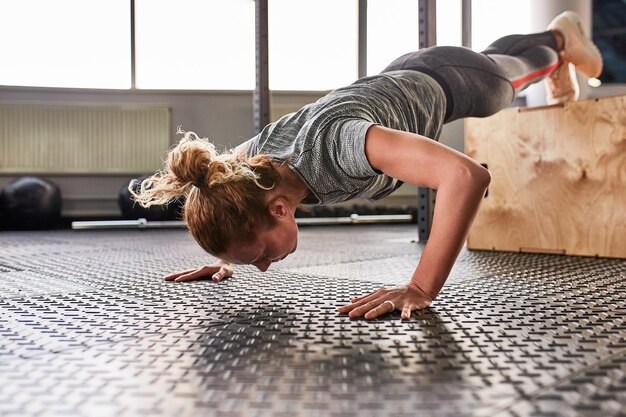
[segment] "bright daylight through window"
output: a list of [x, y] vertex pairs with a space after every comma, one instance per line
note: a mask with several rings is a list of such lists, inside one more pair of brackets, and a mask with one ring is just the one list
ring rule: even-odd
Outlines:
[[[84, 88], [129, 89], [131, 81], [130, 0], [0, 0], [0, 38], [11, 42], [0, 42], [0, 54], [8, 60], [0, 66], [0, 85]], [[255, 0], [135, 0], [136, 87], [142, 89], [227, 90], [252, 90], [255, 86]], [[358, 0], [270, 0], [268, 9], [269, 31], [269, 81], [271, 90], [329, 90], [351, 83], [357, 78], [358, 46]], [[367, 74], [377, 74], [396, 57], [419, 48], [418, 0], [368, 0]], [[516, 3], [517, 20], [493, 19], [494, 15], [507, 15], [510, 5], [500, 0], [473, 0], [472, 24], [473, 50], [482, 50], [495, 38], [511, 32], [526, 33], [529, 27], [529, 1]], [[437, 41], [439, 45], [461, 45], [461, 0], [437, 0]]]

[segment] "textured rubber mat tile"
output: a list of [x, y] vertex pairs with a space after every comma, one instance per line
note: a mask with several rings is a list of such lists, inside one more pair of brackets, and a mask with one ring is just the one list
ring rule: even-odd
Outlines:
[[190, 329], [135, 341], [96, 346], [83, 350], [36, 357], [0, 364], [3, 377], [12, 378], [16, 383], [1, 390], [0, 398], [10, 398], [9, 404], [25, 415], [91, 415], [105, 410], [112, 415], [225, 415], [291, 415], [298, 416], [321, 415], [356, 415], [393, 415], [400, 413], [426, 415], [467, 415], [468, 411], [501, 401], [469, 394], [467, 384], [439, 376], [439, 383], [428, 385], [411, 383], [412, 376], [399, 373], [396, 366], [386, 363], [384, 353], [358, 351], [329, 356], [320, 350], [310, 350], [290, 344], [290, 339], [241, 325], [230, 324], [220, 327]]
[[[150, 285], [162, 281], [164, 276], [175, 271], [182, 270], [212, 262], [212, 258], [198, 252], [173, 257], [165, 253], [161, 255], [149, 255], [135, 251], [115, 250], [105, 248], [87, 254], [72, 253], [59, 256], [39, 256], [13, 259], [9, 265], [16, 270], [12, 277], [14, 282], [24, 281], [27, 286], [29, 273], [55, 278], [61, 282], [71, 282], [77, 285], [86, 285], [98, 289]], [[13, 292], [0, 294], [0, 298], [13, 296]], [[28, 271], [22, 275], [18, 271]]]
[[374, 259], [382, 259], [399, 256], [409, 255], [418, 260], [422, 249], [415, 241], [417, 234], [417, 227], [402, 225], [370, 226], [354, 225], [356, 226], [303, 228], [299, 234], [304, 237], [299, 244], [298, 251], [274, 266], [284, 269], [290, 269], [310, 266], [315, 267], [320, 265], [367, 261]]
[[343, 278], [370, 281], [380, 284], [391, 285], [402, 285], [409, 281], [414, 271], [419, 259], [419, 254], [412, 256], [391, 256], [380, 259], [370, 259], [357, 261], [291, 268], [279, 264], [278, 268], [285, 269], [290, 272], [297, 273], [328, 276], [330, 279]]
[[[66, 416], [79, 415], [85, 416], [102, 415], [128, 416], [145, 415], [181, 415], [180, 411], [193, 405], [187, 398], [183, 401], [171, 401], [172, 390], [189, 370], [191, 357], [184, 356], [191, 345], [177, 342], [193, 339], [194, 329], [186, 331], [174, 332], [152, 342], [145, 339], [125, 343], [105, 344], [87, 349], [59, 352], [53, 355], [41, 355], [0, 364], [0, 370], [2, 377], [12, 381], [11, 385], [5, 384], [0, 391], [0, 403], [13, 410], [19, 415]], [[201, 332], [208, 332], [210, 328], [204, 328]]]
[[21, 271], [23, 269], [11, 264], [11, 262], [10, 262], [5, 259], [0, 258], [0, 273], [4, 273], [17, 271]]
[[543, 254], [535, 254], [508, 252], [476, 251], [470, 251], [466, 250], [462, 252], [457, 260], [457, 265], [466, 265], [476, 271], [488, 273], [494, 270], [499, 271], [519, 271], [549, 268], [560, 271], [570, 269], [592, 271], [599, 268], [615, 267], [625, 271], [626, 266], [624, 260], [618, 259], [571, 256]]
[[[305, 276], [300, 287], [305, 290], [301, 299], [297, 297], [299, 290], [290, 283], [291, 297], [282, 300], [296, 306], [300, 312], [295, 316], [286, 309], [257, 306], [257, 311], [242, 309], [247, 317], [237, 320], [253, 329], [275, 332], [276, 336], [291, 336], [293, 343], [306, 344], [308, 350], [318, 351], [322, 348], [328, 355], [361, 346], [360, 351], [371, 351], [378, 355], [390, 355], [401, 364], [411, 363], [408, 373], [419, 375], [414, 366], [429, 365], [424, 373], [432, 384], [432, 372], [452, 371], [455, 379], [466, 374], [473, 381], [489, 382], [484, 386], [496, 386], [509, 395], [526, 396], [541, 390], [564, 375], [575, 371], [598, 358], [597, 351], [603, 343], [606, 354], [623, 347], [621, 338], [597, 339], [598, 331], [610, 330], [605, 323], [598, 323], [588, 340], [572, 338], [555, 342], [553, 328], [559, 328], [560, 324], [544, 323], [548, 328], [544, 330], [540, 316], [533, 319], [531, 307], [537, 307], [537, 302], [525, 305], [515, 298], [501, 301], [509, 315], [502, 314], [495, 330], [490, 329], [491, 322], [479, 317], [472, 316], [472, 308], [461, 314], [462, 305], [469, 304], [450, 295], [441, 304], [452, 309], [445, 316], [455, 318], [447, 326], [432, 331], [434, 335], [458, 334], [461, 341], [472, 341], [472, 345], [455, 348], [452, 338], [437, 341], [444, 353], [437, 353], [437, 345], [424, 345], [423, 356], [416, 357], [406, 353], [423, 332], [423, 328], [411, 329], [412, 323], [399, 323], [397, 314], [389, 316], [379, 322], [351, 321], [335, 313], [332, 296], [326, 302], [306, 301], [307, 285], [315, 286], [318, 292], [332, 294], [339, 298], [347, 297], [346, 288], [327, 288], [326, 281]], [[530, 330], [520, 326], [520, 320], [510, 314], [517, 312], [525, 315], [536, 327]], [[455, 357], [454, 352], [463, 352], [462, 365], [456, 364], [449, 359]], [[605, 322], [611, 321], [610, 310], [599, 310]], [[581, 344], [590, 343], [587, 354], [579, 352]], [[623, 317], [624, 311], [616, 309], [615, 318]], [[280, 284], [290, 279], [273, 276]], [[622, 329], [611, 326], [619, 335], [624, 333]], [[500, 287], [503, 297], [509, 289]], [[564, 323], [572, 318], [563, 315]], [[359, 289], [359, 285], [353, 283], [352, 288]], [[619, 288], [614, 288], [615, 294], [620, 294]], [[272, 300], [263, 298], [270, 306]]]
[[[401, 322], [397, 312], [372, 321], [351, 320], [335, 311], [352, 297], [374, 291], [381, 286], [405, 282], [424, 246], [411, 242], [415, 227], [392, 226], [302, 228], [299, 251], [263, 274], [250, 267], [240, 267], [233, 278], [217, 283], [207, 280], [180, 284], [161, 280], [169, 272], [200, 266], [211, 261], [183, 231], [154, 231], [24, 234], [11, 235], [0, 249], [0, 280], [7, 290], [0, 297], [0, 415], [55, 415], [306, 416], [388, 416], [599, 415], [616, 415], [624, 397], [622, 357], [626, 344], [626, 261], [542, 255], [463, 251], [443, 292], [430, 309], [415, 313], [411, 321]], [[13, 243], [22, 248], [6, 254]], [[37, 246], [50, 243], [49, 253]]]
[[92, 290], [95, 288], [88, 285], [80, 284], [57, 276], [31, 271], [10, 271], [12, 272], [0, 273], [0, 298], [21, 297], [35, 294], [56, 293], [79, 292]]
[[[482, 251], [470, 251], [464, 250], [452, 270], [448, 279], [448, 283], [458, 280], [473, 279], [479, 279], [496, 274], [511, 273], [531, 276], [534, 272], [552, 271], [552, 276], [562, 276], [562, 274], [587, 272], [592, 274], [592, 280], [596, 280], [601, 274], [620, 274], [626, 278], [626, 263], [621, 260], [558, 256], [560, 255], [538, 255], [488, 252]], [[314, 265], [298, 266], [293, 267], [288, 265], [278, 264], [278, 268], [296, 272], [343, 278], [360, 279], [392, 285], [402, 284], [408, 281], [412, 275], [425, 245], [405, 243], [406, 246], [412, 246], [414, 252], [407, 255], [374, 257], [374, 259], [359, 259], [345, 262], [336, 262], [332, 259], [324, 258], [324, 261]]]
[[0, 331], [4, 337], [0, 343], [0, 356], [3, 352], [5, 357], [10, 353], [24, 357], [28, 357], [43, 353], [56, 352], [127, 339], [132, 339], [203, 326], [204, 327], [223, 323], [218, 318], [209, 314], [197, 315], [191, 314], [185, 309], [172, 306], [143, 303], [133, 299], [105, 292], [84, 292], [79, 294], [55, 294], [34, 296], [27, 299], [15, 298], [0, 300]]
[[626, 416], [626, 348], [622, 352], [561, 380], [553, 387], [528, 400], [515, 403], [506, 408], [513, 415], [554, 416]]
[[[404, 285], [411, 279], [423, 250], [423, 245], [415, 245], [417, 249], [416, 253], [400, 256], [388, 256], [380, 258], [338, 263], [331, 263], [313, 266], [286, 268], [282, 265], [277, 267], [291, 272], [320, 275], [336, 278], [343, 278], [369, 281], [386, 285]], [[455, 264], [449, 276], [447, 283], [459, 280], [478, 278], [483, 278], [486, 274], [468, 262]], [[505, 271], [501, 264], [498, 271]], [[508, 270], [517, 270], [512, 265]], [[488, 272], [494, 273], [493, 266]], [[474, 256], [480, 257], [481, 253]]]

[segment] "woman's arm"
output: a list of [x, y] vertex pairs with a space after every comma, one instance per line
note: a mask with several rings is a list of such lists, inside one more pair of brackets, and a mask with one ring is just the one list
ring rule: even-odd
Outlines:
[[[365, 153], [372, 167], [388, 175], [408, 183], [438, 190], [431, 233], [419, 263], [408, 285], [432, 300], [437, 296], [444, 284], [460, 251], [463, 246], [491, 178], [488, 171], [469, 157], [440, 143], [419, 135], [378, 126], [373, 126], [368, 131], [366, 138]], [[385, 301], [390, 300], [394, 306], [403, 310], [403, 317], [407, 316], [406, 311], [402, 306], [410, 304], [405, 299], [408, 295], [398, 298], [398, 291], [389, 291], [358, 299], [352, 305], [339, 309], [343, 312], [351, 312], [350, 316], [354, 317], [372, 311], [366, 318], [372, 318], [389, 311], [389, 303], [382, 305]], [[417, 308], [425, 303], [415, 302]]]

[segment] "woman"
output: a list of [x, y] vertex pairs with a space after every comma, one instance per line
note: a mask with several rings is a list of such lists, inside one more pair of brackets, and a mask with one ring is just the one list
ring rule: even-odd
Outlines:
[[212, 144], [188, 132], [169, 154], [165, 169], [142, 183], [134, 198], [143, 205], [161, 204], [182, 196], [186, 197], [184, 216], [192, 235], [202, 248], [219, 259], [218, 263], [170, 275], [165, 279], [180, 282], [211, 276], [214, 282], [233, 275], [235, 264], [251, 264], [264, 271], [296, 250], [298, 233], [294, 213], [300, 204], [330, 204], [359, 197], [374, 200], [386, 196], [405, 182], [438, 190], [432, 230], [419, 263], [408, 284], [352, 299], [352, 303], [338, 309], [352, 318], [362, 316], [368, 320], [399, 308], [402, 319], [408, 319], [412, 311], [429, 306], [441, 290], [464, 243], [490, 179], [489, 172], [470, 158], [437, 142], [443, 123], [464, 117], [483, 117], [493, 114], [512, 102], [517, 94], [529, 85], [547, 77], [549, 103], [576, 100], [578, 93], [574, 68], [590, 77], [597, 77], [603, 68], [600, 53], [583, 31], [579, 17], [573, 12], [566, 12], [556, 18], [544, 33], [508, 36], [497, 40], [482, 54], [460, 47], [433, 47], [405, 55], [394, 61], [379, 75], [358, 80], [354, 84], [334, 91], [317, 101], [265, 127], [261, 133], [230, 152], [218, 153]]

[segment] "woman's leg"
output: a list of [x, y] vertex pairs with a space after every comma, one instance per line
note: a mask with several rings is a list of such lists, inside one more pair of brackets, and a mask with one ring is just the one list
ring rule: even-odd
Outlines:
[[428, 48], [404, 55], [391, 63], [383, 72], [405, 69], [421, 71], [433, 77], [444, 89], [447, 99], [446, 122], [465, 117], [485, 117], [497, 112], [512, 102], [518, 93], [530, 85], [543, 79], [559, 66], [559, 55], [557, 51], [557, 40], [551, 31], [527, 35], [510, 35], [497, 40], [481, 53], [477, 53], [467, 48], [442, 46]]

